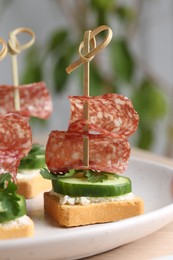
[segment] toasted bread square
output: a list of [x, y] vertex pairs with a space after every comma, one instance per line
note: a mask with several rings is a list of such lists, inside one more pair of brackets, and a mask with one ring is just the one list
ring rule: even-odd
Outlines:
[[45, 212], [53, 218], [59, 225], [69, 227], [80, 226], [99, 223], [113, 222], [127, 218], [133, 217], [144, 213], [144, 203], [142, 199], [136, 196], [135, 195], [134, 199], [109, 202], [93, 203], [86, 205], [61, 205], [57, 196], [53, 195], [49, 192], [44, 192], [44, 208]]

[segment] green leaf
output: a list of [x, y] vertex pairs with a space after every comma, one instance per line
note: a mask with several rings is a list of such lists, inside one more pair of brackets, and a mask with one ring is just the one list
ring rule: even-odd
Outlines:
[[91, 96], [95, 96], [103, 94], [103, 81], [102, 76], [98, 68], [94, 63], [94, 61], [91, 65], [90, 76], [90, 94]]
[[79, 172], [81, 172], [81, 170], [70, 169], [69, 172], [66, 173], [60, 176], [61, 177], [71, 177], [78, 173]]
[[138, 129], [139, 137], [137, 141], [137, 146], [144, 149], [150, 149], [152, 144], [154, 141], [154, 129], [156, 122], [162, 118], [166, 113], [167, 109], [167, 105], [166, 98], [164, 94], [159, 88], [159, 87], [153, 80], [149, 79], [145, 79], [141, 84], [137, 90], [135, 92], [132, 99], [133, 103], [134, 106], [139, 115], [140, 119]]
[[54, 174], [50, 172], [47, 168], [44, 168], [40, 170], [40, 173], [43, 178], [50, 180], [56, 180], [57, 179], [57, 175]]
[[10, 219], [14, 217], [12, 216], [17, 216], [20, 210], [19, 199], [18, 195], [16, 194], [17, 186], [14, 182], [11, 181], [12, 178], [10, 174], [9, 173], [5, 173], [0, 175], [0, 223], [5, 221], [7, 218]]
[[146, 150], [150, 149], [153, 142], [154, 137], [154, 133], [152, 128], [147, 128], [147, 127], [145, 128], [143, 127], [138, 129], [139, 133], [139, 137], [137, 142], [137, 146], [142, 149], [146, 149]]
[[60, 57], [57, 61], [54, 68], [53, 73], [54, 85], [56, 92], [62, 92], [64, 89], [68, 79], [69, 78], [65, 70], [69, 63], [67, 60], [67, 57], [64, 55]]
[[[108, 179], [108, 178], [112, 179], [113, 178], [118, 178], [120, 177], [116, 174], [109, 173], [107, 172], [96, 172], [91, 170], [88, 170], [84, 171], [84, 176], [87, 177], [88, 181], [91, 182], [95, 183], [96, 182], [102, 182]], [[80, 172], [82, 171], [80, 170], [70, 169], [69, 171], [63, 174], [57, 173], [55, 174], [51, 172], [46, 168], [44, 168], [40, 170], [40, 173], [43, 178], [51, 180], [57, 180], [57, 178], [66, 178], [71, 177]]]
[[4, 189], [5, 185], [5, 182], [11, 180], [11, 176], [10, 173], [3, 173], [5, 174], [0, 174], [0, 189]]
[[41, 174], [43, 178], [51, 180], [56, 180], [58, 178], [72, 177], [73, 176], [79, 172], [82, 172], [79, 170], [70, 169], [68, 172], [62, 174], [58, 173], [55, 174], [51, 172], [46, 168], [44, 168], [40, 170], [40, 174]]
[[146, 125], [154, 125], [154, 124], [158, 119], [163, 117], [166, 113], [167, 109], [167, 105], [166, 98], [163, 92], [160, 90], [158, 85], [153, 81], [148, 79], [143, 81], [138, 89], [134, 94], [133, 99], [132, 97], [133, 103], [135, 108], [139, 114], [140, 118], [140, 122], [139, 124], [144, 126], [144, 129]]
[[100, 12], [100, 10], [105, 12], [108, 11], [112, 10], [114, 5], [116, 2], [115, 0], [107, 0], [109, 1], [103, 0], [91, 0], [91, 4], [92, 8], [96, 10], [97, 11], [99, 10]]
[[123, 22], [129, 22], [133, 21], [136, 15], [135, 14], [134, 8], [133, 10], [132, 8], [125, 6], [120, 6], [115, 9], [115, 14], [118, 15], [118, 16], [121, 20]]
[[[102, 94], [114, 92], [115, 89], [113, 84], [111, 80], [108, 83], [107, 78], [103, 77], [105, 76], [104, 74], [93, 60], [93, 63], [91, 64], [90, 77], [90, 94], [91, 96], [95, 96], [102, 95]], [[81, 87], [83, 87], [82, 82], [83, 73], [80, 73], [80, 83]], [[83, 72], [82, 70], [81, 72]]]
[[43, 166], [45, 163], [45, 147], [43, 145], [37, 144], [33, 144], [31, 149], [27, 156], [23, 157], [21, 161], [18, 169], [21, 171], [24, 169], [33, 169], [43, 167]]
[[116, 0], [108, 0], [110, 1], [102, 0], [92, 0], [91, 2], [91, 6], [92, 8], [95, 12], [95, 14], [97, 18], [97, 26], [103, 25], [104, 24], [108, 24], [109, 17], [108, 13], [112, 12], [115, 8], [114, 9], [115, 1]]
[[66, 85], [68, 78], [69, 80], [69, 76], [66, 72], [66, 69], [71, 62], [73, 54], [74, 54], [74, 46], [69, 44], [68, 46], [64, 46], [64, 50], [62, 54], [58, 57], [57, 58], [53, 71], [54, 86], [57, 93], [58, 92], [62, 92], [64, 89]]
[[32, 148], [29, 153], [28, 155], [34, 157], [40, 155], [44, 155], [45, 153], [45, 147], [42, 145], [38, 144], [34, 144], [33, 143]]
[[7, 193], [15, 193], [17, 189], [17, 185], [13, 182], [10, 180], [9, 179], [8, 184], [5, 190]]
[[64, 41], [65, 43], [68, 36], [68, 32], [66, 30], [62, 29], [59, 29], [61, 30], [54, 31], [51, 35], [48, 42], [47, 52], [52, 52], [52, 53], [56, 50], [63, 47]]
[[106, 173], [102, 172], [96, 172], [89, 170], [87, 170], [85, 175], [87, 178], [88, 182], [96, 183], [97, 182], [103, 182], [108, 179], [108, 175]]
[[29, 63], [31, 64], [27, 65], [24, 72], [21, 80], [21, 84], [29, 84], [34, 82], [38, 82], [42, 80], [43, 78], [42, 76], [43, 72], [42, 74], [42, 69], [40, 64], [35, 64]]
[[37, 125], [39, 128], [40, 129], [46, 128], [45, 127], [48, 123], [48, 121], [47, 120], [35, 117], [31, 117], [29, 121], [31, 128]]
[[98, 12], [97, 17], [97, 25], [100, 26], [100, 24], [108, 24], [107, 20], [107, 16], [105, 12], [106, 11], [102, 11], [102, 10]]
[[28, 160], [26, 159], [30, 159], [32, 160], [37, 158], [37, 156], [42, 155], [46, 154], [45, 153], [45, 147], [43, 145], [37, 144], [33, 144], [31, 149], [28, 154], [28, 155], [21, 159], [23, 160], [20, 161]]
[[117, 39], [112, 42], [112, 61], [113, 67], [115, 71], [117, 79], [119, 79], [123, 81], [130, 82], [133, 76], [134, 68], [135, 64], [134, 63], [133, 57], [128, 47], [128, 46], [127, 42], [123, 39]]
[[27, 84], [35, 82], [39, 82], [39, 81], [43, 80], [42, 61], [41, 63], [40, 54], [39, 48], [35, 47], [33, 47], [29, 49], [25, 58], [25, 67], [22, 76], [21, 80], [21, 84]]

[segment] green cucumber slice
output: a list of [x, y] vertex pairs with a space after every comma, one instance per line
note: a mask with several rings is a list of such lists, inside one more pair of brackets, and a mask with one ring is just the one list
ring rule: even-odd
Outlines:
[[45, 167], [45, 155], [37, 155], [39, 156], [35, 156], [37, 157], [33, 159], [28, 159], [30, 158], [23, 160], [21, 160], [20, 165], [18, 169], [19, 173], [20, 172], [23, 170], [38, 169]]
[[58, 193], [65, 195], [68, 195], [72, 197], [78, 197], [82, 196], [87, 197], [107, 197], [118, 196], [126, 194], [132, 191], [131, 182], [132, 181], [128, 178], [123, 176], [118, 176], [118, 178], [114, 177], [108, 175], [108, 179], [103, 182], [99, 182], [95, 183], [88, 182], [86, 177], [78, 177], [64, 178], [60, 177], [56, 180], [52, 180], [52, 182], [53, 190]]
[[24, 197], [20, 195], [17, 195], [17, 197], [19, 200], [17, 201], [19, 209], [19, 211], [17, 215], [16, 214], [15, 215], [13, 211], [8, 209], [7, 211], [0, 212], [0, 223], [8, 222], [9, 221], [14, 220], [25, 215], [26, 215], [26, 202]]

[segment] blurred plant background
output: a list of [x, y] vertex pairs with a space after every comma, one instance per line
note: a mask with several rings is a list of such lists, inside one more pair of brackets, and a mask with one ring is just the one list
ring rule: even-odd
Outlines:
[[[133, 100], [135, 108], [138, 112], [140, 116], [138, 135], [135, 141], [135, 145], [141, 148], [149, 149], [154, 141], [155, 128], [157, 123], [166, 113], [166, 101], [164, 93], [157, 81], [153, 79], [152, 75], [148, 74], [141, 65], [140, 67], [136, 58], [131, 50], [130, 41], [133, 36], [133, 31], [138, 20], [139, 11], [133, 7], [121, 4], [113, 0], [100, 0], [76, 1], [72, 4], [63, 0], [56, 0], [57, 8], [61, 8], [66, 20], [69, 21], [69, 28], [59, 28], [50, 35], [45, 46], [44, 51], [40, 52], [39, 46], [35, 46], [29, 50], [26, 60], [26, 66], [22, 80], [23, 84], [42, 80], [44, 77], [44, 69], [45, 61], [51, 58], [51, 70], [54, 89], [57, 94], [64, 91], [67, 86], [67, 81], [71, 79], [65, 72], [66, 67], [74, 61], [79, 45], [83, 37], [83, 33], [90, 28], [95, 28], [103, 24], [110, 26], [114, 23], [118, 23], [121, 28], [121, 33], [115, 37], [107, 48], [106, 52], [108, 60], [100, 62], [100, 55], [96, 56], [92, 61], [90, 83], [91, 88], [90, 95], [98, 95], [110, 92], [114, 92], [122, 94], [127, 92], [128, 96]], [[108, 70], [105, 70], [104, 65], [109, 66]], [[82, 83], [79, 84], [82, 94]], [[75, 30], [76, 38], [72, 37]], [[92, 17], [92, 23], [90, 20]], [[73, 25], [73, 31], [71, 24]], [[138, 76], [140, 72], [140, 77]]]
[[[53, 95], [60, 95], [69, 89], [71, 76], [67, 75], [65, 71], [66, 67], [72, 63], [78, 56], [78, 47], [83, 38], [84, 31], [95, 28], [103, 24], [110, 26], [113, 30], [114, 36], [110, 44], [102, 54], [95, 56], [91, 63], [90, 91], [90, 95], [98, 95], [110, 92], [114, 92], [126, 95], [132, 99], [135, 108], [139, 114], [140, 118], [139, 128], [135, 136], [132, 140], [133, 145], [145, 149], [151, 150], [153, 145], [156, 140], [156, 131], [158, 124], [164, 120], [168, 115], [170, 110], [167, 94], [165, 91], [165, 83], [137, 56], [134, 50], [133, 41], [134, 36], [138, 27], [139, 20], [143, 9], [144, 1], [135, 1], [135, 4], [128, 4], [128, 1], [106, 0], [76, 0], [72, 1], [62, 0], [54, 0], [54, 7], [60, 11], [67, 24], [58, 26], [47, 36], [46, 40], [42, 46], [38, 43], [28, 50], [26, 55], [21, 77], [21, 83], [29, 83], [43, 80], [47, 81], [47, 71], [49, 71], [49, 77], [51, 82]], [[72, 73], [78, 78], [77, 84], [79, 92], [82, 95], [82, 67]], [[168, 155], [169, 146], [164, 153]]]

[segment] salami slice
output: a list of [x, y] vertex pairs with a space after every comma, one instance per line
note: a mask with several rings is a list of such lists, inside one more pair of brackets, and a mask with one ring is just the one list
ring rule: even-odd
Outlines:
[[79, 120], [84, 119], [83, 111], [84, 103], [87, 102], [89, 107], [89, 120], [91, 124], [96, 126], [97, 129], [102, 129], [108, 133], [112, 132], [120, 135], [129, 136], [135, 132], [137, 128], [139, 119], [137, 112], [134, 109], [132, 103], [128, 98], [121, 95], [116, 94], [112, 93], [113, 94], [107, 94], [100, 96], [93, 97], [77, 96], [70, 96], [69, 98], [71, 105], [71, 114], [69, 128], [70, 132], [74, 130], [71, 126], [74, 122], [79, 122], [75, 126], [75, 131], [81, 132], [81, 125]]
[[26, 85], [23, 85], [19, 86], [20, 100], [20, 106], [21, 108], [19, 112], [16, 112], [14, 108], [14, 88], [16, 87], [9, 85], [1, 85], [0, 88], [0, 112], [1, 114], [5, 114], [11, 112], [18, 113], [26, 117], [37, 117], [43, 119], [47, 119], [50, 115], [52, 112], [52, 104], [50, 95], [46, 86], [44, 82], [39, 82], [37, 83], [30, 84]]
[[99, 127], [95, 124], [90, 123], [90, 121], [88, 120], [84, 120], [83, 119], [75, 121], [69, 125], [68, 132], [79, 133], [83, 134], [83, 135], [87, 134], [85, 129], [86, 129], [87, 126], [87, 132], [91, 134], [94, 133], [98, 133], [106, 135], [110, 137], [119, 138], [117, 139], [122, 139], [127, 138], [123, 135], [118, 135], [120, 134], [112, 132], [108, 132], [108, 131], [104, 129]]
[[104, 171], [114, 173], [121, 173], [126, 170], [128, 160], [130, 155], [130, 146], [126, 138], [121, 140], [103, 135], [104, 134], [95, 134], [89, 135], [89, 166], [87, 167], [83, 165], [83, 139], [81, 134], [61, 131], [52, 131], [49, 137], [46, 149], [46, 162], [49, 170], [55, 173], [58, 172], [65, 172], [70, 169], [89, 169], [97, 171]]
[[10, 113], [5, 115], [0, 114], [0, 173], [2, 173], [9, 172], [15, 176], [18, 167], [21, 159], [28, 154], [32, 146], [32, 134], [31, 129], [27, 121], [27, 119], [19, 115]]

